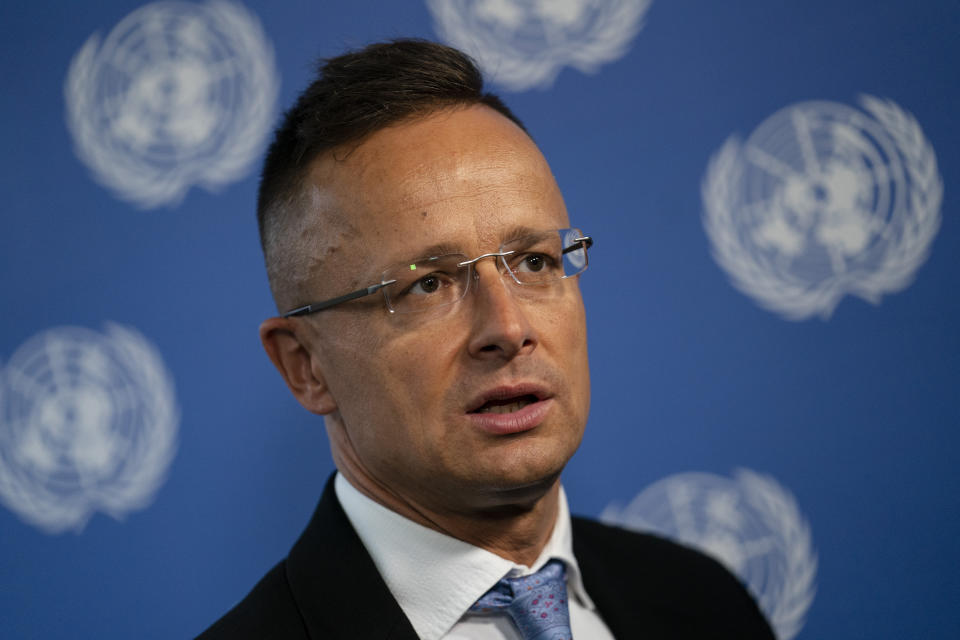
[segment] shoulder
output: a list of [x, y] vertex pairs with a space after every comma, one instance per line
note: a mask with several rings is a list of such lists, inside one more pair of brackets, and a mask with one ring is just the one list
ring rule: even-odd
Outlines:
[[[662, 625], [663, 629], [711, 630], [711, 637], [774, 638], [768, 624], [753, 598], [738, 578], [717, 561], [701, 552], [655, 535], [635, 532], [581, 518], [573, 518], [574, 551], [587, 589], [606, 619], [605, 608], [630, 607], [629, 602], [644, 602], [642, 614], [647, 624]], [[731, 635], [724, 635], [723, 629], [729, 629]]]
[[678, 570], [693, 572], [699, 577], [712, 578], [725, 582], [733, 576], [715, 560], [698, 551], [657, 535], [633, 531], [583, 518], [573, 517], [574, 543], [578, 550], [583, 550], [592, 559], [616, 558], [627, 565], [642, 565], [649, 571], [661, 569], [670, 574], [676, 574]]
[[308, 637], [301, 615], [296, 605], [286, 572], [286, 561], [282, 561], [261, 579], [249, 594], [213, 625], [198, 637], [198, 640], [241, 639], [292, 639]]

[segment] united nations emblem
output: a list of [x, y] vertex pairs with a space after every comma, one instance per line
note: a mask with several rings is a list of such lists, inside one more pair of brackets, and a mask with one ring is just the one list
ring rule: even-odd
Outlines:
[[610, 504], [600, 517], [608, 523], [639, 531], [653, 532], [699, 549], [716, 558], [742, 579], [754, 595], [780, 640], [791, 640], [800, 632], [814, 597], [817, 558], [812, 546], [810, 529], [790, 493], [771, 478], [748, 470], [738, 470], [733, 479], [706, 473], [687, 473], [670, 476], [653, 484], [637, 495], [629, 505]]
[[64, 327], [42, 332], [18, 348], [0, 374], [0, 501], [24, 520], [53, 535], [72, 528], [80, 532], [94, 511], [101, 511], [119, 519], [128, 512], [145, 507], [161, 485], [175, 453], [179, 415], [172, 382], [156, 350], [135, 329], [109, 324], [104, 334], [82, 328]]
[[943, 185], [933, 150], [914, 117], [890, 101], [863, 95], [861, 111], [842, 104], [827, 102], [803, 102], [781, 110], [765, 120], [743, 144], [733, 135], [712, 158], [702, 185], [703, 221], [716, 261], [728, 274], [734, 285], [761, 305], [791, 320], [802, 320], [817, 314], [827, 320], [843, 297], [849, 294], [879, 305], [882, 295], [899, 291], [911, 283], [918, 268], [926, 260], [933, 239], [939, 228]]
[[571, 66], [585, 73], [595, 72], [602, 64], [618, 59], [626, 53], [633, 38], [643, 28], [643, 20], [652, 0], [569, 0], [562, 2], [550, 0], [426, 0], [435, 20], [436, 30], [441, 38], [473, 56], [489, 78], [508, 90], [521, 91], [534, 87], [545, 88], [551, 85], [563, 66]]
[[270, 131], [279, 86], [273, 51], [256, 17], [236, 3], [212, 0], [202, 5], [179, 2], [158, 2], [142, 6], [118, 23], [101, 44], [98, 34], [91, 36], [72, 60], [65, 84], [67, 124], [73, 136], [77, 155], [89, 168], [95, 178], [121, 198], [145, 208], [177, 204], [193, 184], [212, 191], [245, 175]]

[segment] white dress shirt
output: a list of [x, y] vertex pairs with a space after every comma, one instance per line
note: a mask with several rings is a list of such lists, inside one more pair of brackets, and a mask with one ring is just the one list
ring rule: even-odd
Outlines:
[[572, 536], [569, 511], [564, 490], [560, 488], [558, 516], [551, 537], [543, 551], [532, 567], [517, 564], [490, 552], [416, 523], [390, 510], [362, 494], [338, 473], [335, 479], [335, 492], [346, 514], [392, 594], [422, 640], [520, 640], [520, 635], [507, 615], [474, 615], [468, 613], [469, 607], [505, 576], [527, 575], [538, 571], [552, 558], [561, 559], [566, 565], [571, 630], [576, 640], [613, 640], [613, 636], [600, 617], [583, 586], [578, 565], [572, 551]]

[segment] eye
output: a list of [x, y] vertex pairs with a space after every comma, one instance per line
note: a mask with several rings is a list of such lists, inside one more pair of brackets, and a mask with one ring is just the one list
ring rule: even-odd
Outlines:
[[517, 264], [515, 271], [520, 272], [539, 272], [548, 266], [548, 257], [542, 254], [534, 253], [529, 254], [525, 254]]
[[429, 294], [438, 290], [441, 286], [441, 280], [435, 275], [430, 275], [420, 279], [413, 284], [410, 289], [410, 293], [419, 294]]
[[451, 286], [454, 281], [450, 275], [443, 272], [437, 271], [424, 276], [416, 280], [403, 290], [402, 295], [428, 295], [435, 294], [443, 288]]

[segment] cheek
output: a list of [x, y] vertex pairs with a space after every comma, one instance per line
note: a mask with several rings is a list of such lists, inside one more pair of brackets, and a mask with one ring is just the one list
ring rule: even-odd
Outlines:
[[459, 349], [455, 340], [443, 332], [426, 330], [415, 334], [409, 333], [390, 343], [383, 351], [383, 377], [380, 382], [398, 406], [403, 406], [406, 414], [414, 414], [423, 419], [436, 418], [436, 412], [443, 410], [443, 404], [449, 388], [457, 383], [454, 367]]
[[349, 389], [343, 389], [350, 404], [341, 408], [345, 421], [368, 438], [380, 438], [397, 444], [401, 440], [410, 448], [421, 449], [443, 440], [443, 418], [448, 411], [448, 391], [456, 382], [457, 375], [454, 366], [457, 360], [458, 346], [445, 332], [427, 327], [415, 332], [404, 327], [389, 327], [380, 334], [371, 331], [361, 348], [345, 354], [340, 366], [352, 369]]
[[450, 365], [451, 349], [446, 340], [439, 337], [425, 342], [406, 338], [402, 340], [385, 343], [376, 360], [377, 366], [369, 368], [360, 382], [364, 391], [355, 396], [356, 408], [355, 417], [363, 422], [348, 426], [355, 439], [355, 444], [363, 460], [387, 474], [410, 474], [413, 469], [435, 469], [448, 449], [455, 448], [448, 428], [450, 407], [447, 393], [456, 375]]
[[578, 401], [584, 405], [583, 409], [585, 413], [589, 405], [590, 391], [590, 385], [585, 312], [582, 302], [578, 296], [566, 309], [564, 314], [556, 319], [552, 329], [557, 340], [556, 348], [560, 350], [564, 370], [566, 371]]
[[383, 367], [382, 356], [382, 340], [370, 325], [354, 316], [344, 315], [341, 321], [329, 323], [321, 328], [322, 346], [320, 352], [322, 372], [345, 423], [351, 427], [371, 424], [371, 415], [376, 406], [375, 400], [382, 395], [371, 391], [382, 386], [381, 376]]

